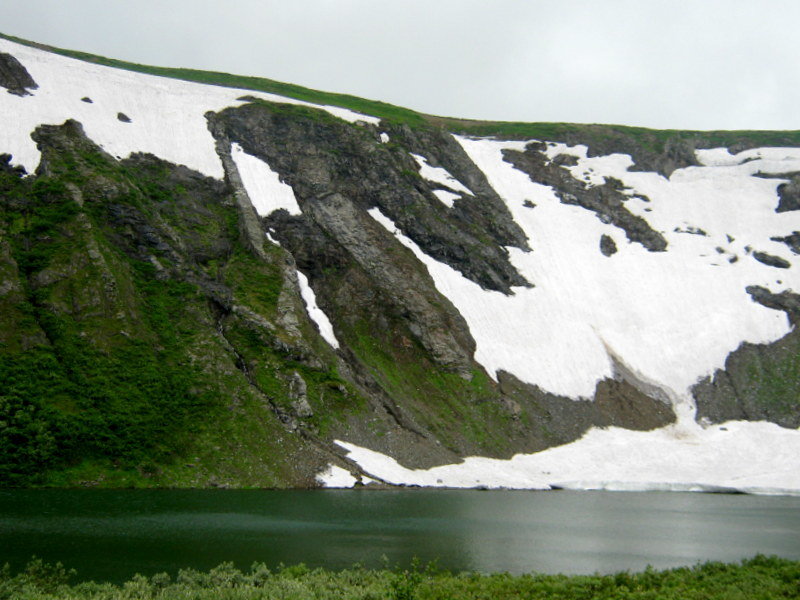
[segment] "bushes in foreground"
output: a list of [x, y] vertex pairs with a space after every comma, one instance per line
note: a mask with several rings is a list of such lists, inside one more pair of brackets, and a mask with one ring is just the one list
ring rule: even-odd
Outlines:
[[658, 571], [649, 568], [641, 573], [620, 573], [613, 575], [574, 576], [533, 574], [517, 576], [505, 574], [452, 573], [429, 567], [421, 571], [416, 565], [404, 570], [369, 570], [357, 566], [343, 571], [311, 569], [303, 565], [279, 568], [273, 571], [262, 564], [254, 564], [249, 571], [240, 571], [229, 562], [206, 572], [191, 569], [181, 570], [174, 578], [165, 573], [149, 577], [137, 575], [121, 585], [91, 582], [68, 584], [73, 572], [68, 571], [61, 565], [47, 565], [38, 560], [33, 561], [20, 573], [12, 575], [7, 565], [0, 573], [0, 600], [121, 600], [126, 599], [181, 600], [330, 599], [389, 600], [501, 599], [596, 600], [612, 599], [683, 600], [755, 600], [800, 598], [800, 562], [760, 555], [739, 564], [707, 563], [693, 567]]

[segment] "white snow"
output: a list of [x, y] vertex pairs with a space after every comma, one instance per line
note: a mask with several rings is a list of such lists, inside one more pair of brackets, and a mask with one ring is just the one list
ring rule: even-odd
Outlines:
[[446, 187], [455, 192], [465, 193], [470, 195], [474, 195], [469, 189], [456, 179], [445, 169], [441, 167], [435, 167], [430, 165], [425, 157], [412, 153], [411, 155], [419, 165], [420, 169], [420, 175], [425, 179], [429, 181]]
[[[598, 177], [614, 176], [652, 200], [648, 203], [634, 197], [626, 204], [664, 234], [669, 244], [667, 252], [650, 253], [638, 244], [621, 243], [621, 232], [583, 208], [562, 204], [549, 187], [536, 184], [502, 158], [502, 148], [524, 149], [526, 143], [456, 138], [502, 198], [529, 239], [533, 252], [510, 249], [512, 263], [536, 288], [514, 288], [515, 296], [506, 297], [450, 277], [445, 281], [437, 267], [434, 281], [465, 317], [478, 346], [475, 358], [491, 372], [501, 368], [545, 390], [572, 397], [591, 397], [596, 381], [611, 375], [610, 352], [646, 381], [659, 386], [673, 399], [687, 399], [690, 385], [723, 365], [726, 357], [744, 341], [763, 343], [774, 341], [790, 331], [785, 314], [756, 305], [744, 290], [747, 285], [763, 285], [777, 292], [787, 288], [800, 289], [799, 269], [777, 270], [743, 255], [733, 264], [715, 250], [718, 246], [730, 253], [742, 253], [746, 244], [792, 260], [785, 246], [768, 239], [800, 228], [800, 214], [774, 212], [778, 180], [750, 177], [755, 171], [774, 167], [767, 161], [752, 161], [736, 168], [695, 167], [676, 171], [670, 180], [654, 173], [626, 171], [631, 157], [616, 155], [579, 160], [576, 170], [592, 168]], [[609, 259], [599, 252], [598, 243], [602, 233], [614, 235], [620, 251]], [[706, 230], [710, 237], [681, 234], [673, 230], [687, 224]], [[526, 198], [538, 205], [532, 210], [522, 206]]]
[[[472, 456], [459, 463], [426, 470], [407, 470], [390, 457], [344, 442], [338, 442], [366, 472], [391, 483], [428, 486], [640, 490], [737, 490], [756, 493], [800, 494], [800, 432], [764, 422], [731, 422], [705, 428], [696, 423], [689, 387], [724, 364], [725, 358], [743, 342], [766, 343], [779, 339], [791, 329], [784, 313], [756, 305], [745, 291], [747, 285], [759, 284], [777, 292], [786, 289], [800, 290], [797, 266], [781, 271], [754, 261], [746, 247], [761, 249], [793, 261], [786, 247], [768, 239], [800, 229], [800, 214], [774, 212], [780, 179], [753, 177], [757, 173], [781, 173], [800, 170], [800, 149], [761, 149], [749, 151], [749, 159], [730, 164], [717, 156], [712, 167], [692, 167], [676, 171], [669, 180], [655, 173], [627, 171], [632, 159], [624, 154], [586, 158], [586, 148], [552, 145], [545, 151], [553, 156], [566, 153], [579, 158], [572, 175], [597, 185], [611, 175], [630, 187], [628, 207], [662, 233], [670, 245], [666, 252], [650, 253], [638, 244], [625, 243], [624, 234], [583, 208], [562, 204], [549, 187], [536, 184], [501, 157], [503, 148], [523, 150], [527, 143], [456, 138], [505, 202], [534, 249], [529, 254], [509, 247], [512, 263], [536, 288], [514, 288], [514, 296], [483, 290], [453, 269], [429, 257], [376, 208], [369, 213], [426, 265], [437, 287], [463, 315], [477, 344], [475, 357], [492, 375], [501, 368], [547, 391], [575, 398], [591, 398], [598, 380], [613, 376], [612, 358], [622, 363], [642, 381], [660, 388], [673, 403], [678, 419], [675, 425], [649, 432], [593, 428], [576, 442], [530, 455], [518, 455], [507, 461]], [[613, 236], [620, 251], [609, 259], [597, 247], [602, 233]], [[537, 204], [533, 210], [524, 206], [525, 199]], [[702, 229], [708, 235], [686, 235]]]
[[573, 489], [599, 489], [629, 491], [665, 490], [684, 491], [707, 491], [730, 490], [761, 494], [785, 494], [800, 495], [800, 431], [787, 429], [765, 422], [730, 422], [705, 428], [683, 418], [678, 424], [646, 433], [618, 428], [592, 429], [580, 440], [533, 454], [515, 456], [508, 460], [469, 456], [463, 462], [422, 470], [407, 469], [388, 456], [342, 441], [336, 441], [364, 471], [387, 482], [402, 485], [466, 488], [548, 489], [554, 487]]
[[[743, 151], [732, 156], [727, 148], [699, 149], [694, 151], [699, 162], [704, 166], [733, 166], [738, 165], [750, 160], [759, 159], [764, 159], [768, 161], [786, 161], [788, 162], [800, 160], [800, 148], [796, 148], [788, 147], [787, 148], [775, 147], [770, 148], [756, 148]], [[775, 172], [790, 172], [793, 167], [789, 167], [785, 170], [779, 170]]]
[[[173, 163], [181, 164], [214, 178], [222, 178], [224, 174], [204, 114], [244, 103], [238, 98], [250, 96], [269, 101], [314, 106], [348, 121], [363, 121], [378, 124], [378, 119], [337, 107], [314, 105], [294, 99], [261, 92], [194, 83], [111, 68], [58, 55], [0, 39], [0, 51], [14, 55], [28, 71], [39, 87], [31, 96], [20, 97], [0, 92], [0, 114], [6, 115], [0, 128], [0, 151], [13, 154], [13, 161], [33, 173], [41, 156], [29, 134], [40, 124], [61, 124], [69, 118], [83, 123], [86, 135], [112, 155], [123, 158], [134, 152], [148, 152]], [[118, 121], [117, 113], [123, 113], [131, 119], [131, 124]], [[82, 97], [89, 97], [93, 103], [81, 102]]]
[[391, 140], [388, 134], [384, 132], [381, 132], [379, 137], [382, 144], [383, 143], [387, 143]]
[[460, 194], [457, 194], [446, 190], [442, 190], [433, 190], [433, 194], [446, 206], [451, 209], [454, 205], [455, 200], [463, 198]]
[[324, 471], [316, 475], [316, 479], [318, 483], [327, 488], [351, 488], [359, 481], [348, 471], [341, 467], [332, 464]]
[[335, 336], [332, 325], [328, 317], [317, 305], [315, 293], [309, 285], [307, 277], [298, 269], [297, 274], [302, 297], [305, 304], [308, 315], [317, 325], [321, 336], [334, 348], [339, 348], [339, 343]]
[[301, 211], [291, 186], [281, 181], [278, 174], [264, 161], [245, 152], [238, 144], [234, 143], [231, 149], [231, 154], [250, 200], [259, 216], [266, 216], [278, 209], [284, 209], [293, 215], [300, 215]]

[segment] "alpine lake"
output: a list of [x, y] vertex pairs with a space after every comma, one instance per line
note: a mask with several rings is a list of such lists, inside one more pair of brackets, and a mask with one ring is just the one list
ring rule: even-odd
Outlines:
[[688, 566], [711, 560], [732, 562], [760, 553], [800, 560], [800, 497], [665, 492], [475, 491], [413, 489], [389, 490], [359, 490], [299, 491], [231, 490], [12, 490], [0, 491], [0, 565], [8, 561], [15, 572], [34, 556], [78, 570], [78, 580], [123, 581], [135, 574], [175, 573], [180, 568], [208, 569], [228, 560], [245, 569], [257, 561], [272, 567], [302, 563], [311, 567], [344, 568], [359, 564], [369, 567], [408, 565], [414, 558], [454, 571], [586, 574]]

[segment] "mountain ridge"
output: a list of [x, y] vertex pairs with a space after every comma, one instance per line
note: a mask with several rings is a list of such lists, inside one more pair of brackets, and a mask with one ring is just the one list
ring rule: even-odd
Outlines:
[[[800, 489], [786, 463], [766, 482], [756, 472], [712, 473], [730, 455], [709, 450], [713, 431], [740, 431], [727, 452], [753, 452], [753, 468], [767, 469], [775, 460], [769, 436], [793, 449], [800, 424], [794, 249], [790, 241], [800, 227], [791, 199], [800, 162], [798, 150], [759, 148], [763, 139], [792, 140], [799, 132], [678, 132], [552, 124], [560, 139], [479, 139], [427, 123], [423, 126], [265, 94], [161, 79], [64, 59], [5, 40], [0, 49], [30, 71], [30, 95], [3, 95], [3, 107], [19, 120], [0, 129], [0, 152], [6, 152], [3, 186], [4, 341], [0, 475], [12, 485], [307, 486], [378, 481], [413, 484], [417, 475], [393, 476], [391, 467], [356, 450], [365, 447], [418, 469], [444, 468], [472, 455], [503, 459], [570, 448], [582, 457], [596, 430], [634, 447], [668, 436], [670, 452], [683, 453], [686, 439], [702, 448], [707, 475], [693, 471], [657, 485], [728, 486], [730, 477], [748, 480], [737, 489]], [[498, 480], [491, 475], [438, 477], [424, 485], [564, 487], [563, 475], [533, 476], [523, 468]], [[643, 465], [628, 465], [627, 484], [653, 472]], [[730, 419], [770, 421], [775, 424], [709, 427]], [[594, 465], [594, 481], [608, 478]], [[694, 399], [703, 398], [695, 422]]]

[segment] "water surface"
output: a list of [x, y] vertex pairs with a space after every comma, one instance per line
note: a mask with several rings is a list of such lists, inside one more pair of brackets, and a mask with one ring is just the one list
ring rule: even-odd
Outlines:
[[415, 556], [453, 570], [566, 573], [600, 573], [691, 565], [706, 560], [735, 561], [761, 552], [800, 560], [800, 498], [666, 492], [656, 493], [399, 490], [380, 491], [362, 490], [289, 491], [177, 490], [115, 491], [95, 490], [0, 491], [0, 563], [9, 562], [16, 570], [34, 555], [78, 569], [80, 579], [123, 580], [138, 572], [149, 574], [186, 567], [206, 569], [228, 560], [245, 569], [256, 560], [271, 565], [300, 563], [337, 569], [359, 563], [371, 567], [406, 564]]

